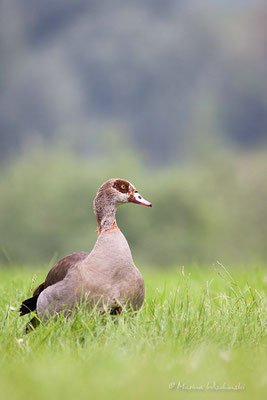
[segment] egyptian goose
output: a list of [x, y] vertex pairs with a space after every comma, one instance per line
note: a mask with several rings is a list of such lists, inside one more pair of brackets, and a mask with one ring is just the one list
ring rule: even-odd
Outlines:
[[144, 281], [140, 272], [134, 264], [130, 249], [126, 239], [118, 227], [116, 221], [116, 210], [118, 205], [130, 202], [151, 207], [153, 205], [144, 199], [130, 182], [120, 179], [109, 179], [99, 189], [94, 200], [94, 210], [98, 225], [98, 237], [94, 247], [90, 253], [84, 252], [73, 253], [60, 260], [49, 272], [44, 282], [35, 289], [32, 297], [23, 301], [20, 308], [21, 316], [36, 310], [39, 317], [44, 320], [63, 310], [68, 312], [82, 299], [86, 297], [89, 307], [96, 306], [113, 314], [119, 313], [122, 306], [129, 306], [135, 310], [140, 309], [144, 300], [145, 290]]

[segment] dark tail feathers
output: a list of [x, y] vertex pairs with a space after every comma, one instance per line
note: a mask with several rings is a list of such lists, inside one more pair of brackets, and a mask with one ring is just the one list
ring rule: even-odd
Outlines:
[[36, 307], [38, 295], [36, 295], [32, 297], [23, 301], [20, 307], [20, 316], [22, 316], [31, 312], [37, 309], [36, 308]]

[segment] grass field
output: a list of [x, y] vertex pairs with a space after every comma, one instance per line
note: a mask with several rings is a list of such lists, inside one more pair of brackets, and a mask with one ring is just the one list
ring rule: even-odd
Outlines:
[[119, 316], [100, 316], [93, 312], [88, 315], [83, 307], [67, 320], [63, 317], [48, 322], [26, 336], [24, 330], [28, 317], [20, 318], [15, 310], [23, 299], [31, 295], [32, 290], [42, 279], [47, 271], [41, 270], [36, 277], [31, 269], [0, 269], [1, 300], [0, 331], [0, 400], [63, 399], [140, 399], [144, 398], [159, 399], [205, 399], [262, 399], [266, 397], [267, 383], [267, 306], [266, 302], [267, 268], [258, 266], [230, 269], [219, 265], [201, 268], [196, 266], [166, 270], [143, 270], [146, 286], [146, 301], [141, 311], [135, 316], [124, 313]]

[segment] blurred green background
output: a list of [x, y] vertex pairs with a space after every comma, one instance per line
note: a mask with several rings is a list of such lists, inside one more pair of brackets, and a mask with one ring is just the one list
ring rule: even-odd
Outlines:
[[126, 1], [67, 0], [63, 1], [1, 0], [0, 8], [0, 263], [4, 265], [48, 263], [73, 251], [90, 250], [96, 239], [96, 223], [92, 208], [93, 199], [99, 186], [112, 176], [130, 180], [153, 205], [152, 209], [130, 205], [120, 207], [117, 222], [128, 239], [136, 264], [161, 267], [182, 265], [187, 262], [212, 263], [216, 261], [236, 265], [267, 261], [267, 67], [267, 6], [266, 2], [253, 0], [179, 1], [169, 0], [162, 2], [156, 0]]

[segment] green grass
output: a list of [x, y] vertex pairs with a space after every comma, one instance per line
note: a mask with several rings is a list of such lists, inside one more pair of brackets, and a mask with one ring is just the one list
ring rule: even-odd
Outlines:
[[[0, 399], [6, 400], [57, 399], [121, 398], [134, 399], [148, 398], [155, 399], [174, 399], [178, 398], [195, 399], [204, 398], [217, 399], [238, 399], [265, 398], [267, 385], [267, 307], [265, 294], [267, 286], [267, 269], [263, 267], [229, 269], [231, 274], [221, 264], [214, 267], [175, 268], [170, 270], [144, 270], [143, 274], [146, 282], [146, 299], [142, 310], [135, 316], [124, 313], [119, 316], [99, 315], [95, 312], [87, 313], [83, 306], [68, 320], [61, 316], [58, 320], [50, 320], [28, 335], [23, 332], [29, 317], [19, 318], [18, 313], [9, 307], [17, 308], [22, 300], [31, 295], [32, 290], [42, 279], [47, 271], [42, 271], [35, 276], [31, 269], [0, 269], [1, 298], [0, 333]], [[214, 386], [244, 386], [245, 390], [207, 390]], [[187, 390], [183, 385], [199, 387], [204, 390]], [[180, 387], [171, 390], [172, 381]]]

